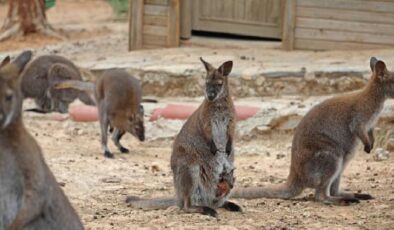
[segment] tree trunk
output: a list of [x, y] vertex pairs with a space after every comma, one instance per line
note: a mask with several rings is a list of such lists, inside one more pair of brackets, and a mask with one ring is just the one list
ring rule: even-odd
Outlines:
[[22, 36], [30, 33], [34, 33], [38, 32], [46, 35], [53, 36], [61, 38], [62, 36], [57, 33], [49, 24], [46, 18], [44, 0], [9, 0], [9, 7], [7, 17], [4, 22], [2, 29], [2, 33], [0, 33], [0, 41], [13, 37], [18, 36]]

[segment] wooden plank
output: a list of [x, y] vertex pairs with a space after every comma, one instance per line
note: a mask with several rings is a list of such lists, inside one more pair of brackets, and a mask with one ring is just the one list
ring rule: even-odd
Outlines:
[[167, 17], [163, 16], [149, 15], [144, 15], [143, 21], [144, 25], [151, 25], [167, 27], [168, 25], [168, 21]]
[[331, 30], [321, 29], [313, 29], [295, 28], [295, 37], [298, 38], [310, 39], [323, 40], [336, 41], [353, 42], [366, 43], [383, 44], [387, 44], [394, 45], [394, 40], [392, 35], [388, 35], [369, 33], [350, 32], [342, 31]]
[[296, 39], [294, 43], [294, 47], [297, 49], [312, 50], [344, 50], [365, 49], [378, 49], [388, 47], [389, 45], [374, 44], [368, 43], [345, 42], [331, 41], [322, 40], [302, 39]]
[[177, 47], [179, 46], [180, 32], [180, 19], [179, 15], [180, 5], [179, 0], [170, 0], [169, 12], [168, 19], [168, 26], [169, 24], [168, 31], [168, 39], [167, 43], [169, 47]]
[[147, 6], [148, 4], [155, 5], [163, 5], [168, 6], [168, 0], [144, 0], [144, 2]]
[[143, 34], [143, 41], [144, 45], [158, 45], [163, 47], [167, 47], [168, 46], [167, 41], [167, 37], [165, 36], [160, 36], [148, 34]]
[[357, 11], [348, 10], [332, 9], [313, 8], [309, 7], [301, 7], [297, 6], [297, 17], [307, 17], [314, 18], [331, 19], [349, 21], [369, 22], [378, 23], [394, 24], [394, 13], [379, 13], [375, 12]]
[[233, 10], [233, 18], [236, 20], [245, 20], [245, 0], [235, 0], [233, 1], [234, 6], [232, 10]]
[[282, 37], [282, 48], [286, 50], [292, 50], [294, 47], [294, 35], [296, 19], [296, 10], [297, 0], [285, 0], [285, 9], [283, 27], [282, 32], [283, 30]]
[[159, 45], [144, 44], [143, 47], [145, 49], [159, 49], [166, 48]]
[[143, 0], [130, 0], [129, 5], [129, 51], [139, 49], [142, 47], [142, 43], [143, 13], [144, 9]]
[[357, 22], [349, 21], [333, 20], [327, 19], [307, 18], [297, 17], [296, 22], [297, 28], [304, 28], [325, 29], [329, 29], [341, 31], [360, 32], [372, 33], [383, 34], [390, 34], [394, 35], [394, 24], [385, 24], [375, 23]]
[[145, 5], [144, 8], [144, 14], [147, 15], [165, 16], [169, 15], [168, 14], [168, 8], [167, 6], [157, 5]]
[[298, 6], [302, 6], [320, 8], [342, 9], [362, 11], [386, 12], [394, 12], [394, 2], [371, 1], [349, 0], [328, 0], [324, 1], [308, 0], [298, 0]]
[[143, 28], [143, 34], [157, 35], [162, 36], [167, 36], [168, 32], [168, 27], [157, 26], [145, 25]]
[[181, 30], [180, 35], [182, 39], [189, 39], [191, 38], [192, 28], [192, 12], [193, 14], [192, 8], [192, 4], [191, 0], [181, 0], [180, 14], [180, 18], [181, 22], [180, 21], [181, 27], [180, 31]]

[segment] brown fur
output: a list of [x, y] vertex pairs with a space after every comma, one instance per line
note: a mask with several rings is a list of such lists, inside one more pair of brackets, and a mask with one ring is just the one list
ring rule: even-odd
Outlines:
[[371, 79], [365, 88], [359, 91], [329, 99], [311, 109], [302, 120], [296, 129], [292, 143], [290, 172], [286, 184], [256, 188], [236, 189], [231, 197], [246, 198], [258, 198], [262, 197], [287, 199], [296, 196], [302, 192], [304, 188], [314, 188], [316, 192], [315, 196], [317, 201], [321, 201], [326, 203], [345, 204], [365, 199], [372, 199], [372, 195], [364, 194], [344, 193], [339, 190], [340, 179], [345, 168], [353, 157], [359, 139], [363, 143], [365, 152], [370, 153], [374, 143], [373, 129], [385, 100], [394, 97], [394, 74], [388, 71], [384, 63], [375, 58], [371, 58], [371, 68], [373, 72]]
[[72, 230], [83, 229], [82, 225], [77, 214], [70, 204], [44, 160], [40, 148], [34, 138], [28, 133], [23, 124], [21, 112], [23, 98], [20, 89], [19, 81], [18, 77], [19, 73], [30, 59], [32, 55], [30, 51], [25, 51], [13, 62], [0, 68], [0, 102], [1, 100], [0, 129], [0, 229], [16, 230], [21, 229], [68, 229]]
[[71, 88], [90, 93], [98, 107], [101, 131], [101, 142], [104, 155], [109, 158], [113, 158], [114, 156], [107, 147], [108, 131], [108, 127], [110, 127], [110, 132], [114, 132], [112, 138], [115, 144], [122, 153], [126, 153], [130, 151], [122, 146], [119, 142], [122, 136], [127, 132], [131, 133], [141, 141], [144, 141], [145, 137], [144, 124], [144, 114], [141, 97], [142, 92], [139, 80], [135, 78], [123, 70], [113, 69], [105, 72], [98, 79], [95, 84], [87, 82], [83, 82], [74, 80], [64, 81], [55, 85], [55, 89], [63, 90], [69, 88]]
[[90, 99], [85, 92], [78, 91], [73, 89], [54, 90], [54, 85], [62, 81], [69, 80], [82, 80], [81, 74], [78, 68], [69, 60], [63, 57], [55, 55], [45, 55], [38, 57], [30, 63], [28, 65], [22, 73], [22, 91], [25, 98], [33, 98], [36, 103], [38, 111], [47, 112], [58, 111], [56, 112], [66, 113], [68, 109], [69, 104], [78, 98], [83, 102], [90, 105], [95, 104]]
[[232, 61], [226, 62], [217, 69], [213, 68], [210, 64], [201, 59], [207, 71], [206, 83], [204, 92], [206, 97], [201, 105], [188, 119], [177, 136], [173, 144], [173, 149], [171, 159], [171, 167], [174, 177], [174, 184], [176, 192], [176, 199], [161, 199], [145, 200], [134, 197], [129, 197], [127, 201], [135, 207], [146, 208], [164, 208], [174, 204], [176, 202], [180, 208], [186, 212], [197, 213], [214, 216], [217, 216], [216, 208], [223, 207], [232, 211], [242, 211], [238, 205], [228, 201], [228, 195], [234, 181], [233, 175], [234, 165], [233, 141], [235, 130], [235, 114], [233, 102], [230, 95], [228, 85], [228, 76], [232, 68]]

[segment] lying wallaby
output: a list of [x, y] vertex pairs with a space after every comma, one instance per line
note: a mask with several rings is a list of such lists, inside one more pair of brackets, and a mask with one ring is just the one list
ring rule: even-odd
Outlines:
[[55, 55], [45, 55], [37, 58], [27, 65], [25, 69], [22, 73], [22, 91], [25, 98], [33, 98], [38, 108], [36, 109], [32, 109], [29, 111], [43, 112], [43, 113], [55, 111], [63, 113], [67, 112], [69, 104], [78, 98], [83, 102], [92, 106], [93, 103], [88, 95], [84, 92], [73, 89], [54, 90], [54, 85], [65, 80], [82, 80], [82, 79], [79, 69], [69, 60], [63, 57]]
[[60, 83], [55, 86], [56, 89], [72, 88], [87, 92], [94, 92], [94, 97], [98, 107], [101, 131], [101, 141], [104, 157], [113, 158], [114, 156], [107, 147], [108, 126], [111, 132], [114, 128], [112, 139], [119, 150], [123, 153], [127, 153], [130, 151], [121, 145], [119, 141], [126, 131], [137, 137], [140, 141], [144, 141], [145, 137], [144, 124], [144, 110], [141, 104], [141, 96], [142, 92], [139, 80], [135, 78], [123, 70], [114, 69], [104, 72], [102, 76], [97, 80], [96, 85], [92, 83], [71, 80]]
[[369, 194], [345, 193], [340, 191], [339, 186], [342, 173], [354, 155], [358, 139], [363, 143], [365, 152], [370, 153], [374, 143], [373, 129], [386, 99], [394, 97], [394, 74], [388, 71], [384, 62], [372, 57], [370, 63], [373, 74], [367, 86], [362, 90], [345, 95], [326, 100], [309, 111], [299, 124], [296, 129], [292, 145], [292, 150], [290, 172], [286, 183], [281, 185], [256, 188], [236, 189], [231, 197], [244, 198], [257, 198], [261, 197], [289, 199], [298, 195], [307, 187], [316, 189], [315, 199], [326, 203], [345, 204], [361, 200], [374, 199]]
[[182, 209], [186, 212], [217, 216], [216, 208], [222, 207], [231, 211], [241, 211], [240, 207], [234, 203], [227, 201], [235, 179], [233, 175], [234, 168], [233, 164], [234, 158], [233, 145], [233, 141], [235, 130], [235, 114], [233, 102], [229, 93], [228, 76], [232, 68], [232, 61], [224, 62], [217, 70], [201, 58], [207, 72], [205, 87], [205, 99], [198, 109], [191, 115], [184, 125], [174, 141], [171, 159], [171, 167], [174, 177], [174, 184], [176, 192], [176, 198], [169, 198], [146, 200], [131, 196], [127, 198], [127, 202], [132, 204], [135, 207], [151, 209], [164, 208], [177, 204]]
[[0, 183], [0, 229], [8, 229], [12, 230], [25, 229], [71, 229], [69, 230], [84, 229], [77, 214], [70, 204], [44, 160], [40, 148], [35, 140], [27, 131], [24, 126], [21, 113], [23, 100], [18, 77], [19, 73], [30, 59], [32, 55], [31, 51], [26, 51], [17, 57], [12, 63], [4, 65], [0, 69]]

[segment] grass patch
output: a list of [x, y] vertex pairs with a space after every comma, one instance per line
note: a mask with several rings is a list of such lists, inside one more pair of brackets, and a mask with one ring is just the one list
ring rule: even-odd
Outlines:
[[128, 0], [107, 0], [112, 7], [116, 14], [120, 17], [127, 17], [128, 9]]

